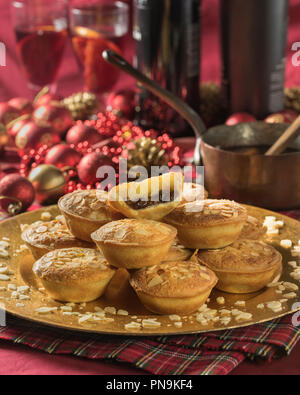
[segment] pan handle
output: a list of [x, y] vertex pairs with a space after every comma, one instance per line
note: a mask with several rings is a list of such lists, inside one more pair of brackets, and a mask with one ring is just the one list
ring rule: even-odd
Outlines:
[[193, 161], [195, 165], [200, 165], [201, 159], [200, 148], [202, 136], [206, 130], [205, 125], [200, 116], [188, 105], [178, 97], [169, 91], [160, 86], [160, 85], [147, 77], [135, 68], [130, 65], [125, 59], [113, 51], [109, 50], [105, 50], [102, 54], [103, 58], [109, 63], [120, 69], [133, 77], [144, 87], [164, 101], [180, 114], [191, 126], [195, 134], [196, 142]]

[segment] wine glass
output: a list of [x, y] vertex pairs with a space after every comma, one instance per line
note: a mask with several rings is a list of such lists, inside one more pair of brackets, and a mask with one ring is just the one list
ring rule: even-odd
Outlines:
[[35, 93], [41, 90], [41, 88], [48, 85], [53, 90], [55, 90], [55, 83], [63, 55], [68, 35], [67, 10], [67, 0], [12, 0], [12, 14], [14, 25], [17, 47], [17, 54], [22, 68], [28, 81], [29, 89]]
[[97, 94], [100, 100], [105, 101], [105, 94], [110, 91], [117, 81], [120, 73], [117, 69], [107, 63], [102, 57], [102, 51], [110, 49], [124, 56], [123, 52], [126, 44], [127, 34], [129, 30], [129, 5], [121, 1], [105, 0], [93, 0], [83, 3], [81, 0], [71, 3], [69, 14], [70, 27], [73, 49], [84, 77], [86, 90]]

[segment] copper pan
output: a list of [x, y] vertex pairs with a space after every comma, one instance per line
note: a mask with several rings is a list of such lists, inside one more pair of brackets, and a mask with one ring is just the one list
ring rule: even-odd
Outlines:
[[253, 122], [230, 126], [222, 125], [211, 128], [202, 136], [201, 153], [205, 169], [205, 184], [211, 196], [217, 198], [226, 198], [253, 205], [273, 209], [291, 209], [300, 207], [300, 137], [296, 139], [289, 147], [299, 151], [294, 153], [288, 153], [275, 156], [251, 155], [227, 151], [225, 149], [236, 147], [270, 146], [275, 142], [288, 126], [287, 124], [269, 124], [262, 122]]
[[241, 124], [234, 126], [219, 125], [206, 131], [204, 123], [198, 114], [184, 102], [173, 94], [166, 90], [133, 67], [119, 55], [111, 51], [104, 51], [102, 55], [105, 60], [133, 77], [142, 85], [174, 108], [191, 126], [195, 133], [196, 142], [193, 161], [196, 165], [200, 164], [201, 155], [205, 169], [205, 184], [211, 196], [217, 198], [229, 198], [240, 202], [272, 209], [288, 209], [300, 207], [300, 178], [298, 174], [300, 167], [300, 136], [290, 147], [299, 150], [299, 152], [275, 156], [253, 155], [253, 156], [226, 151], [226, 148], [262, 146], [271, 146], [282, 134], [288, 125], [284, 124], [267, 124], [263, 122], [257, 122]]

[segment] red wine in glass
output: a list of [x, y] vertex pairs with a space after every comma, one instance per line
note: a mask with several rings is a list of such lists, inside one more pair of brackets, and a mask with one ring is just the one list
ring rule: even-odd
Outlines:
[[80, 67], [82, 69], [85, 81], [85, 88], [89, 91], [101, 94], [110, 91], [118, 79], [120, 73], [116, 68], [108, 64], [102, 57], [102, 51], [109, 49], [114, 51], [123, 56], [123, 45], [124, 41], [123, 37], [107, 37], [94, 30], [79, 26], [74, 28], [72, 34], [72, 43], [74, 51]]
[[34, 87], [42, 87], [53, 83], [57, 77], [58, 71], [63, 55], [67, 37], [67, 30], [56, 31], [54, 26], [43, 25], [31, 28], [19, 26], [15, 28], [15, 31], [17, 43], [17, 51], [22, 67], [29, 82]]
[[112, 50], [123, 56], [126, 45], [126, 39], [128, 39], [129, 23], [129, 9], [128, 4], [119, 1], [107, 0], [89, 0], [88, 4], [81, 4], [81, 1], [71, 7], [69, 13], [69, 21], [73, 48], [84, 77], [85, 83], [85, 89], [98, 94], [100, 100], [105, 98], [105, 94], [111, 90], [118, 79], [120, 75], [119, 71], [102, 59], [102, 52], [105, 50]]

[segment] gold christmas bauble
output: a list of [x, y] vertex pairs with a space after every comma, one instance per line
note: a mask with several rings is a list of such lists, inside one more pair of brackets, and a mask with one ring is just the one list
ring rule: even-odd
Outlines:
[[36, 192], [36, 200], [41, 204], [47, 204], [56, 203], [59, 197], [64, 194], [64, 188], [66, 184], [66, 180], [61, 170], [55, 166], [52, 165], [42, 164], [31, 170], [31, 171], [28, 177], [29, 180], [33, 185]]

